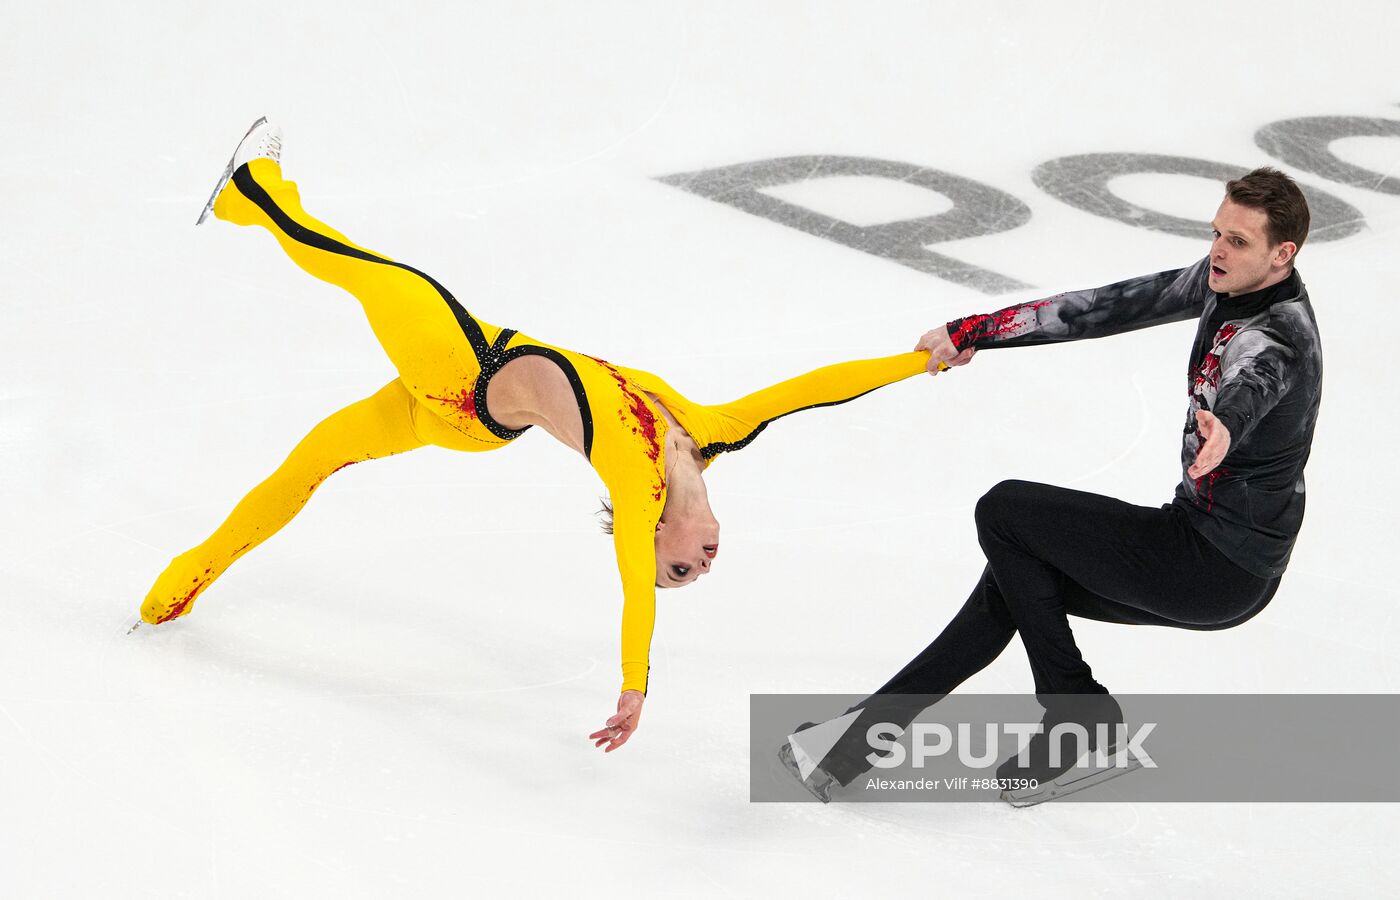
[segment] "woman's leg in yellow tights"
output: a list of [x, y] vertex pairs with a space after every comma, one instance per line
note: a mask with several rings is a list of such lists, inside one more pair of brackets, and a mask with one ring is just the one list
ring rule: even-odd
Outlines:
[[236, 560], [277, 532], [299, 512], [324, 480], [337, 471], [354, 463], [405, 452], [425, 445], [414, 426], [414, 398], [397, 379], [370, 397], [342, 409], [322, 421], [297, 446], [274, 473], [245, 496], [221, 526], [205, 542], [175, 558], [157, 580], [141, 607], [141, 618], [148, 623], [166, 622], [188, 612], [196, 598]]
[[296, 185], [283, 179], [279, 164], [269, 159], [258, 159], [239, 169], [215, 201], [214, 212], [218, 218], [240, 225], [255, 225], [268, 229], [296, 265], [317, 278], [346, 289], [359, 300], [379, 342], [398, 371], [405, 387], [431, 412], [463, 430], [482, 431], [469, 399], [480, 371], [479, 357], [502, 330], [471, 318], [447, 290], [425, 274], [352, 243], [348, 238], [304, 212]]

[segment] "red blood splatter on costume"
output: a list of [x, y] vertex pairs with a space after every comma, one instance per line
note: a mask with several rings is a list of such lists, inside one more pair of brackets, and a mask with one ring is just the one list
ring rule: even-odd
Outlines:
[[362, 461], [360, 460], [352, 460], [341, 464], [334, 469], [324, 477], [316, 481], [307, 487], [306, 493], [307, 499], [331, 476], [347, 467]]
[[1218, 468], [1195, 480], [1195, 488], [1198, 499], [1200, 495], [1204, 481], [1206, 489], [1206, 511], [1209, 512], [1213, 509], [1213, 488], [1216, 481], [1220, 478], [1228, 475], [1230, 473], [1222, 468]]
[[[1218, 388], [1222, 372], [1221, 363], [1225, 346], [1239, 333], [1239, 327], [1227, 322], [1216, 333], [1212, 347], [1205, 355], [1190, 381], [1190, 395], [1198, 398], [1199, 407], [1209, 410], [1214, 401], [1215, 392]], [[1213, 510], [1213, 487], [1219, 478], [1229, 475], [1228, 471], [1220, 467], [1195, 480], [1194, 484], [1198, 504], [1204, 490], [1207, 513]], [[1206, 443], [1197, 430], [1197, 455]]]
[[155, 624], [162, 624], [185, 614], [196, 597], [213, 579], [208, 578], [210, 570], [206, 569], [204, 578], [196, 578], [192, 580], [194, 585], [184, 597], [174, 603], [164, 616], [158, 619]]
[[1218, 387], [1221, 375], [1221, 359], [1225, 345], [1238, 333], [1238, 326], [1227, 322], [1216, 334], [1212, 349], [1206, 353], [1197, 369], [1190, 386], [1190, 394], [1200, 395], [1204, 389], [1214, 389]]
[[[632, 389], [626, 378], [611, 364], [600, 358], [590, 357], [607, 370], [618, 384], [620, 391], [627, 402], [628, 406], [618, 411], [619, 419], [625, 426], [629, 426], [632, 433], [640, 435], [646, 443], [646, 453], [651, 462], [657, 463], [661, 454], [661, 447], [656, 416], [643, 397]], [[658, 479], [652, 486], [654, 500], [660, 500], [666, 486], [665, 478], [658, 473]], [[629, 414], [633, 424], [629, 423]]]
[[471, 419], [478, 419], [478, 414], [475, 396], [476, 381], [474, 379], [472, 384], [455, 395], [445, 397], [426, 395], [427, 399], [434, 400], [445, 403], [455, 408]]
[[1213, 353], [1208, 352], [1197, 370], [1191, 385], [1189, 393], [1193, 395], [1199, 395], [1206, 387], [1218, 385], [1220, 374], [1220, 358]]
[[976, 314], [964, 318], [960, 327], [949, 336], [956, 347], [964, 348], [963, 339], [970, 336], [975, 341], [983, 338], [1010, 335], [1024, 327], [1026, 323], [1021, 321], [1021, 313], [1028, 310], [1035, 311], [1052, 303], [1054, 298], [1012, 307], [990, 314]]
[[619, 410], [619, 417], [626, 425], [628, 412], [636, 424], [631, 430], [635, 434], [640, 434], [648, 444], [647, 454], [651, 462], [657, 462], [661, 452], [656, 417], [644, 399], [632, 389], [627, 379], [610, 364], [603, 360], [597, 359], [598, 363], [608, 370], [610, 374], [618, 384], [621, 392], [629, 405], [625, 410]]

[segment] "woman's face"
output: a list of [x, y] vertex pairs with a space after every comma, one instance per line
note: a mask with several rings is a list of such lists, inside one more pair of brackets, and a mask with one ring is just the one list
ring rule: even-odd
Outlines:
[[709, 572], [718, 553], [719, 537], [719, 524], [711, 517], [707, 516], [689, 521], [665, 521], [658, 523], [655, 542], [657, 574], [656, 585], [663, 588], [679, 587], [692, 583], [700, 576]]

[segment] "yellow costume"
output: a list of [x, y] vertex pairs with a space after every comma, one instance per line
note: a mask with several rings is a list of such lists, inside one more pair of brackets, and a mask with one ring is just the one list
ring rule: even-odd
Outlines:
[[526, 354], [544, 355], [560, 367], [573, 387], [583, 424], [585, 454], [607, 487], [614, 507], [614, 544], [623, 585], [622, 652], [623, 689], [646, 690], [649, 648], [655, 613], [655, 530], [665, 503], [665, 419], [656, 407], [658, 399], [699, 445], [707, 465], [717, 454], [744, 447], [774, 419], [802, 409], [845, 402], [884, 385], [924, 372], [928, 354], [919, 352], [825, 367], [724, 405], [708, 406], [693, 403], [656, 376], [549, 345], [475, 319], [440, 284], [421, 272], [359, 247], [303, 211], [295, 185], [283, 179], [276, 161], [257, 159], [237, 170], [214, 204], [214, 213], [225, 221], [268, 228], [294, 263], [316, 277], [346, 289], [360, 301], [377, 337], [401, 376], [372, 396], [331, 415], [308, 434], [272, 476], [252, 490], [207, 541], [174, 559], [146, 597], [140, 613], [146, 622], [161, 623], [185, 614], [202, 591], [233, 562], [287, 524], [328, 476], [350, 464], [431, 445], [466, 451], [484, 451], [504, 446], [523, 431], [507, 429], [491, 417], [487, 404], [488, 382], [506, 362]]

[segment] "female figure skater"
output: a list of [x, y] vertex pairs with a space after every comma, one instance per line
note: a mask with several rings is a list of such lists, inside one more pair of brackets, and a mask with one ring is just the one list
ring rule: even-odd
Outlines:
[[637, 727], [646, 691], [657, 587], [682, 587], [710, 571], [719, 550], [719, 526], [709, 506], [702, 473], [717, 454], [745, 447], [773, 420], [797, 410], [840, 403], [924, 371], [928, 353], [917, 352], [826, 367], [723, 405], [705, 406], [686, 399], [657, 376], [553, 346], [476, 319], [442, 286], [422, 272], [356, 245], [302, 210], [296, 185], [281, 178], [281, 130], [260, 118], [238, 145], [201, 216], [268, 229], [295, 264], [317, 278], [344, 288], [358, 299], [399, 377], [370, 397], [338, 411], [315, 427], [268, 479], [253, 489], [208, 540], [174, 559], [158, 579], [140, 608], [143, 621], [159, 624], [188, 613], [197, 597], [236, 560], [271, 536], [295, 516], [325, 478], [347, 465], [432, 445], [465, 451], [493, 451], [536, 424], [589, 461], [608, 488], [613, 508], [612, 532], [623, 589], [621, 693], [615, 714], [590, 738], [609, 752], [625, 744]]

